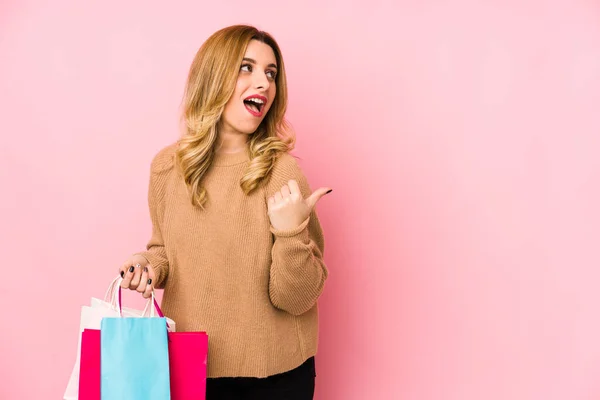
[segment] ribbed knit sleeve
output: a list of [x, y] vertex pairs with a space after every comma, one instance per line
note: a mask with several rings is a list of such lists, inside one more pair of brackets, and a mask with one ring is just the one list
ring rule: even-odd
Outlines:
[[168, 276], [169, 266], [169, 262], [166, 253], [161, 228], [164, 212], [164, 196], [167, 189], [167, 180], [173, 168], [175, 146], [169, 146], [158, 153], [154, 158], [151, 164], [148, 197], [149, 212], [152, 224], [152, 232], [151, 237], [146, 246], [146, 251], [138, 253], [146, 258], [155, 271], [156, 275], [154, 282], [155, 288], [164, 288]]
[[[274, 243], [272, 249], [272, 263], [270, 271], [269, 294], [272, 304], [278, 308], [294, 315], [301, 315], [313, 308], [323, 290], [328, 275], [328, 271], [323, 260], [324, 246], [324, 239], [322, 229], [315, 210], [310, 215], [297, 229], [284, 231], [275, 229], [271, 225], [271, 231], [274, 237]], [[292, 156], [285, 154], [279, 158], [270, 178], [266, 195], [271, 196], [291, 179], [295, 178], [305, 199], [312, 193], [306, 178], [295, 160]]]

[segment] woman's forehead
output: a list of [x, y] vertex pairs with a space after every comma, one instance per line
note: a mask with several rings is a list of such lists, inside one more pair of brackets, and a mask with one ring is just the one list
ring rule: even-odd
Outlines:
[[257, 63], [262, 64], [276, 64], [276, 58], [273, 50], [268, 44], [255, 40], [251, 40], [247, 47], [246, 52], [244, 58], [250, 59]]

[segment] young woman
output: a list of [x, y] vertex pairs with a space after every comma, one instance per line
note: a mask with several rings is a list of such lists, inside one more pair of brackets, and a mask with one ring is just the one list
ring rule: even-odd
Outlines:
[[146, 251], [134, 255], [121, 266], [122, 287], [138, 291], [148, 298], [154, 288], [164, 288], [162, 307], [165, 314], [177, 322], [178, 331], [206, 331], [209, 336], [207, 399], [313, 399], [315, 377], [314, 357], [317, 351], [318, 327], [317, 302], [328, 274], [323, 258], [324, 238], [314, 205], [331, 189], [321, 188], [312, 192], [294, 157], [289, 154], [294, 141], [284, 122], [287, 98], [285, 69], [280, 49], [272, 36], [251, 26], [236, 25], [217, 31], [200, 48], [191, 66], [184, 98], [185, 131], [178, 142], [161, 150], [150, 164], [149, 206], [153, 229]]

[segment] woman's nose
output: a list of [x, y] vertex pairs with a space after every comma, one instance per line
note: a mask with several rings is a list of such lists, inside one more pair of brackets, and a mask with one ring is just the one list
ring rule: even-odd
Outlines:
[[256, 73], [254, 79], [254, 85], [256, 89], [262, 89], [266, 90], [270, 87], [270, 83], [268, 79], [265, 74], [261, 73]]

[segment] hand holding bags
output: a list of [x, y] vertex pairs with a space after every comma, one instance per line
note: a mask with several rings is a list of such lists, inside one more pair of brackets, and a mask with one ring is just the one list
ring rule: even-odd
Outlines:
[[[164, 345], [163, 339], [154, 337], [157, 330], [149, 327], [144, 327], [136, 322], [122, 322], [110, 321], [117, 319], [128, 320], [141, 318], [107, 318], [102, 324], [103, 332], [93, 329], [84, 329], [81, 341], [81, 369], [79, 377], [79, 400], [100, 400], [102, 387], [102, 399], [117, 399], [124, 398], [131, 399], [144, 398], [152, 399], [147, 392], [149, 376], [159, 377], [151, 379], [152, 384], [159, 382], [152, 392], [166, 396], [165, 382]], [[208, 337], [205, 332], [168, 332], [168, 369], [167, 375], [172, 399], [177, 400], [191, 399], [200, 400], [205, 399], [207, 369]], [[117, 317], [121, 308], [120, 290], [115, 286], [112, 295], [114, 307]], [[158, 320], [165, 317], [153, 297], [148, 303], [152, 316], [155, 309], [159, 318], [153, 318]], [[125, 344], [141, 336], [147, 337], [132, 345]], [[160, 348], [159, 353], [149, 348], [148, 343], [154, 343], [155, 348]], [[119, 394], [111, 394], [113, 390], [123, 394], [121, 398]], [[161, 331], [167, 328], [161, 324], [158, 337]], [[172, 321], [167, 319], [166, 325], [171, 326]], [[135, 332], [139, 326], [144, 332]], [[136, 358], [132, 355], [137, 352], [141, 353]], [[152, 361], [152, 357], [159, 357], [158, 361]], [[122, 376], [133, 378], [128, 380]], [[126, 315], [125, 308], [122, 315]], [[101, 346], [101, 335], [103, 339]]]

